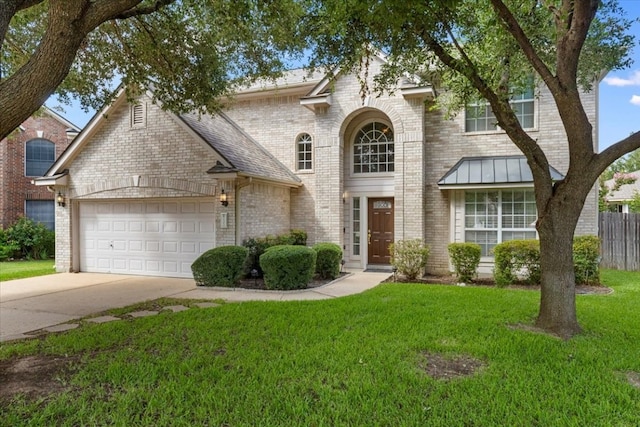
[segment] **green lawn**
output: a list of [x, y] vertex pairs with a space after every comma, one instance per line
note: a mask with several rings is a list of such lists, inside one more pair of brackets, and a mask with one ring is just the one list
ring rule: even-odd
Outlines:
[[55, 260], [37, 260], [35, 261], [16, 261], [0, 262], [0, 282], [16, 279], [32, 277], [50, 274], [52, 274], [56, 272], [54, 268]]
[[[385, 284], [359, 295], [326, 301], [238, 303], [98, 325], [86, 324], [76, 330], [38, 340], [1, 345], [0, 361], [25, 355], [52, 355], [69, 358], [72, 371], [57, 378], [67, 391], [34, 402], [26, 397], [0, 403], [0, 425], [255, 426], [638, 426], [640, 415], [640, 390], [631, 385], [627, 377], [640, 375], [640, 273], [605, 271], [602, 279], [616, 291], [609, 295], [579, 295], [576, 300], [584, 333], [568, 342], [524, 329], [536, 316], [540, 293], [532, 291], [434, 285]], [[431, 378], [426, 372], [425, 352], [451, 358], [462, 355], [481, 360], [485, 366], [471, 376], [447, 380]]]

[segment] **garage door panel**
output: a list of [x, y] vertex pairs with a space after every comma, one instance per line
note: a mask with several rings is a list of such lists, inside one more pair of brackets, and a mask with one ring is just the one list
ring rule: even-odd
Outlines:
[[145, 244], [145, 248], [147, 252], [159, 252], [160, 250], [160, 242], [156, 241], [146, 241]]
[[163, 232], [168, 233], [174, 233], [178, 231], [178, 225], [177, 221], [167, 221], [163, 222]]
[[147, 221], [145, 224], [145, 231], [148, 233], [158, 233], [160, 230], [160, 223], [156, 221]]
[[210, 201], [184, 200], [180, 201], [143, 201], [109, 202], [103, 201], [81, 202], [80, 207], [80, 271], [106, 272], [177, 277], [192, 277], [191, 264], [202, 253], [214, 247], [215, 231], [215, 203]]
[[163, 252], [168, 253], [178, 253], [178, 242], [174, 241], [166, 241], [164, 242], [163, 243]]

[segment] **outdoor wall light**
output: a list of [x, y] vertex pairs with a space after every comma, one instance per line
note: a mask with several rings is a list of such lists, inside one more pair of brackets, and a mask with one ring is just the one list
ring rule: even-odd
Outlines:
[[56, 199], [58, 206], [62, 207], [66, 207], [65, 196], [59, 191], [57, 195]]
[[222, 205], [223, 206], [228, 206], [227, 194], [225, 192], [223, 188], [221, 191], [220, 198], [220, 202]]

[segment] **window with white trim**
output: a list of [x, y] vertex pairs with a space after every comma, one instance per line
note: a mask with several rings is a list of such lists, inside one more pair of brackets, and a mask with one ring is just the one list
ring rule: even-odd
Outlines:
[[53, 164], [55, 160], [55, 144], [47, 139], [38, 138], [26, 141], [25, 152], [25, 176], [34, 177], [40, 177], [44, 175]]
[[352, 253], [355, 257], [360, 255], [360, 236], [361, 218], [360, 197], [353, 197], [353, 206], [352, 213], [353, 217], [352, 224]]
[[353, 146], [353, 172], [357, 174], [367, 173], [394, 172], [394, 136], [391, 127], [383, 123], [374, 121], [365, 125], [357, 132]]
[[[493, 131], [497, 130], [497, 120], [489, 104], [487, 103], [474, 103], [467, 106], [465, 110], [465, 132]], [[523, 129], [530, 129], [535, 127], [535, 108], [533, 87], [512, 95], [510, 104]]]
[[306, 133], [304, 133], [298, 136], [296, 144], [297, 156], [297, 170], [313, 170], [312, 143], [312, 139], [310, 135]]
[[537, 216], [535, 197], [533, 189], [515, 189], [511, 190], [482, 190], [465, 192], [465, 241], [480, 244], [482, 251], [482, 256], [492, 256], [492, 249], [499, 243], [506, 241], [520, 239], [535, 239], [537, 235], [535, 227]]

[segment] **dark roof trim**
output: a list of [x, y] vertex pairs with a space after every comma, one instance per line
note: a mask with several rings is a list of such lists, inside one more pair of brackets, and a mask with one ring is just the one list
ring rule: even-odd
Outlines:
[[[467, 186], [532, 183], [533, 177], [531, 170], [526, 160], [525, 156], [487, 156], [485, 157], [465, 157], [459, 160], [438, 182], [438, 186], [442, 187], [455, 186]], [[554, 168], [550, 166], [551, 177], [555, 182], [564, 178], [564, 176]]]

